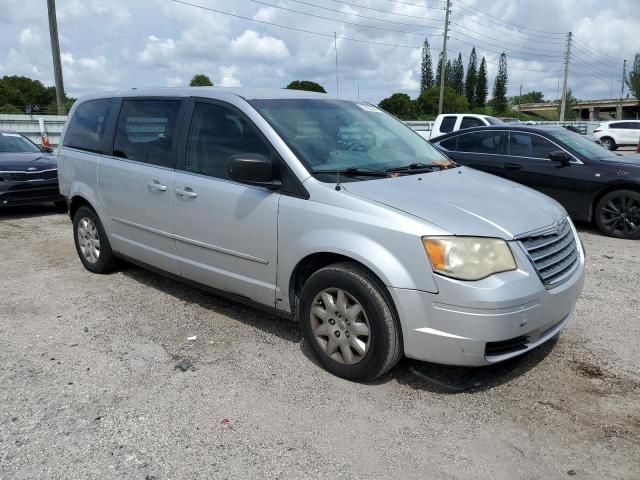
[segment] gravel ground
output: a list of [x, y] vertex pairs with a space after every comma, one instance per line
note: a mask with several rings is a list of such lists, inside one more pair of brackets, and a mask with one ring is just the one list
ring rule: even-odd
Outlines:
[[[44, 208], [30, 208], [0, 214], [0, 317], [0, 479], [154, 479], [271, 478], [534, 479], [640, 479], [640, 308], [638, 293], [640, 274], [640, 242], [608, 239], [584, 225], [580, 230], [588, 255], [588, 277], [575, 317], [558, 341], [533, 352], [502, 377], [472, 392], [450, 395], [411, 373], [416, 363], [405, 360], [376, 383], [354, 384], [329, 375], [315, 364], [303, 343], [297, 325], [187, 287], [132, 266], [107, 276], [93, 275], [83, 269], [74, 251], [69, 218]], [[462, 378], [468, 370], [424, 366], [448, 378]]]

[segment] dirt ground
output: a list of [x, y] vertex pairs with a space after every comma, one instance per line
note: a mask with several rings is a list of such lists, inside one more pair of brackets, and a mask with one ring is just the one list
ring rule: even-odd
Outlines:
[[640, 241], [621, 241], [603, 237], [588, 226], [580, 227], [588, 258], [586, 285], [574, 318], [558, 340], [528, 355], [497, 379], [471, 392], [452, 394], [413, 374], [412, 367], [420, 366], [440, 378], [463, 378], [470, 370], [423, 365], [405, 360], [376, 383], [354, 384], [329, 375], [310, 358], [297, 325], [193, 289], [132, 266], [109, 275], [94, 275], [82, 268], [73, 248], [70, 220], [46, 207], [0, 212], [0, 479], [211, 479], [216, 478], [305, 479], [363, 478], [434, 479], [640, 479]]

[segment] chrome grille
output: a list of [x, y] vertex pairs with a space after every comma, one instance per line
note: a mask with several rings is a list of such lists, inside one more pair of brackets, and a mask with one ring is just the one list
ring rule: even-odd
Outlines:
[[550, 288], [556, 286], [566, 280], [577, 266], [579, 262], [579, 253], [576, 239], [569, 221], [565, 219], [558, 225], [557, 229], [520, 239], [521, 243], [537, 271], [545, 287]]
[[57, 178], [57, 169], [48, 169], [50, 170], [45, 170], [29, 172], [23, 171], [14, 171], [0, 172], [0, 181], [26, 181], [49, 180]]

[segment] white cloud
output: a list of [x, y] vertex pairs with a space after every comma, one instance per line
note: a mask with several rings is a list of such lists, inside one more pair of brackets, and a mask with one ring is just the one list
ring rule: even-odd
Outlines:
[[252, 30], [247, 30], [241, 35], [230, 42], [230, 50], [231, 54], [238, 58], [245, 59], [254, 59], [266, 61], [282, 60], [290, 56], [288, 48], [283, 41], [267, 35], [263, 36]]
[[221, 78], [218, 82], [213, 83], [222, 87], [238, 87], [242, 86], [241, 82], [235, 77], [239, 74], [239, 69], [235, 64], [230, 66], [220, 66], [218, 70]]

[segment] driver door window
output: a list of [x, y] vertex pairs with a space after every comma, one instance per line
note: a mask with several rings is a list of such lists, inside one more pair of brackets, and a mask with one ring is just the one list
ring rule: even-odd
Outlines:
[[511, 132], [509, 136], [509, 151], [510, 156], [543, 159], [549, 160], [549, 154], [554, 151], [560, 150], [561, 149], [551, 142], [540, 136], [522, 132]]
[[187, 143], [185, 159], [185, 170], [191, 172], [218, 178], [227, 178], [228, 161], [231, 156], [239, 154], [259, 154], [269, 158], [270, 151], [252, 126], [239, 114], [228, 108], [219, 105], [207, 103], [196, 103]]

